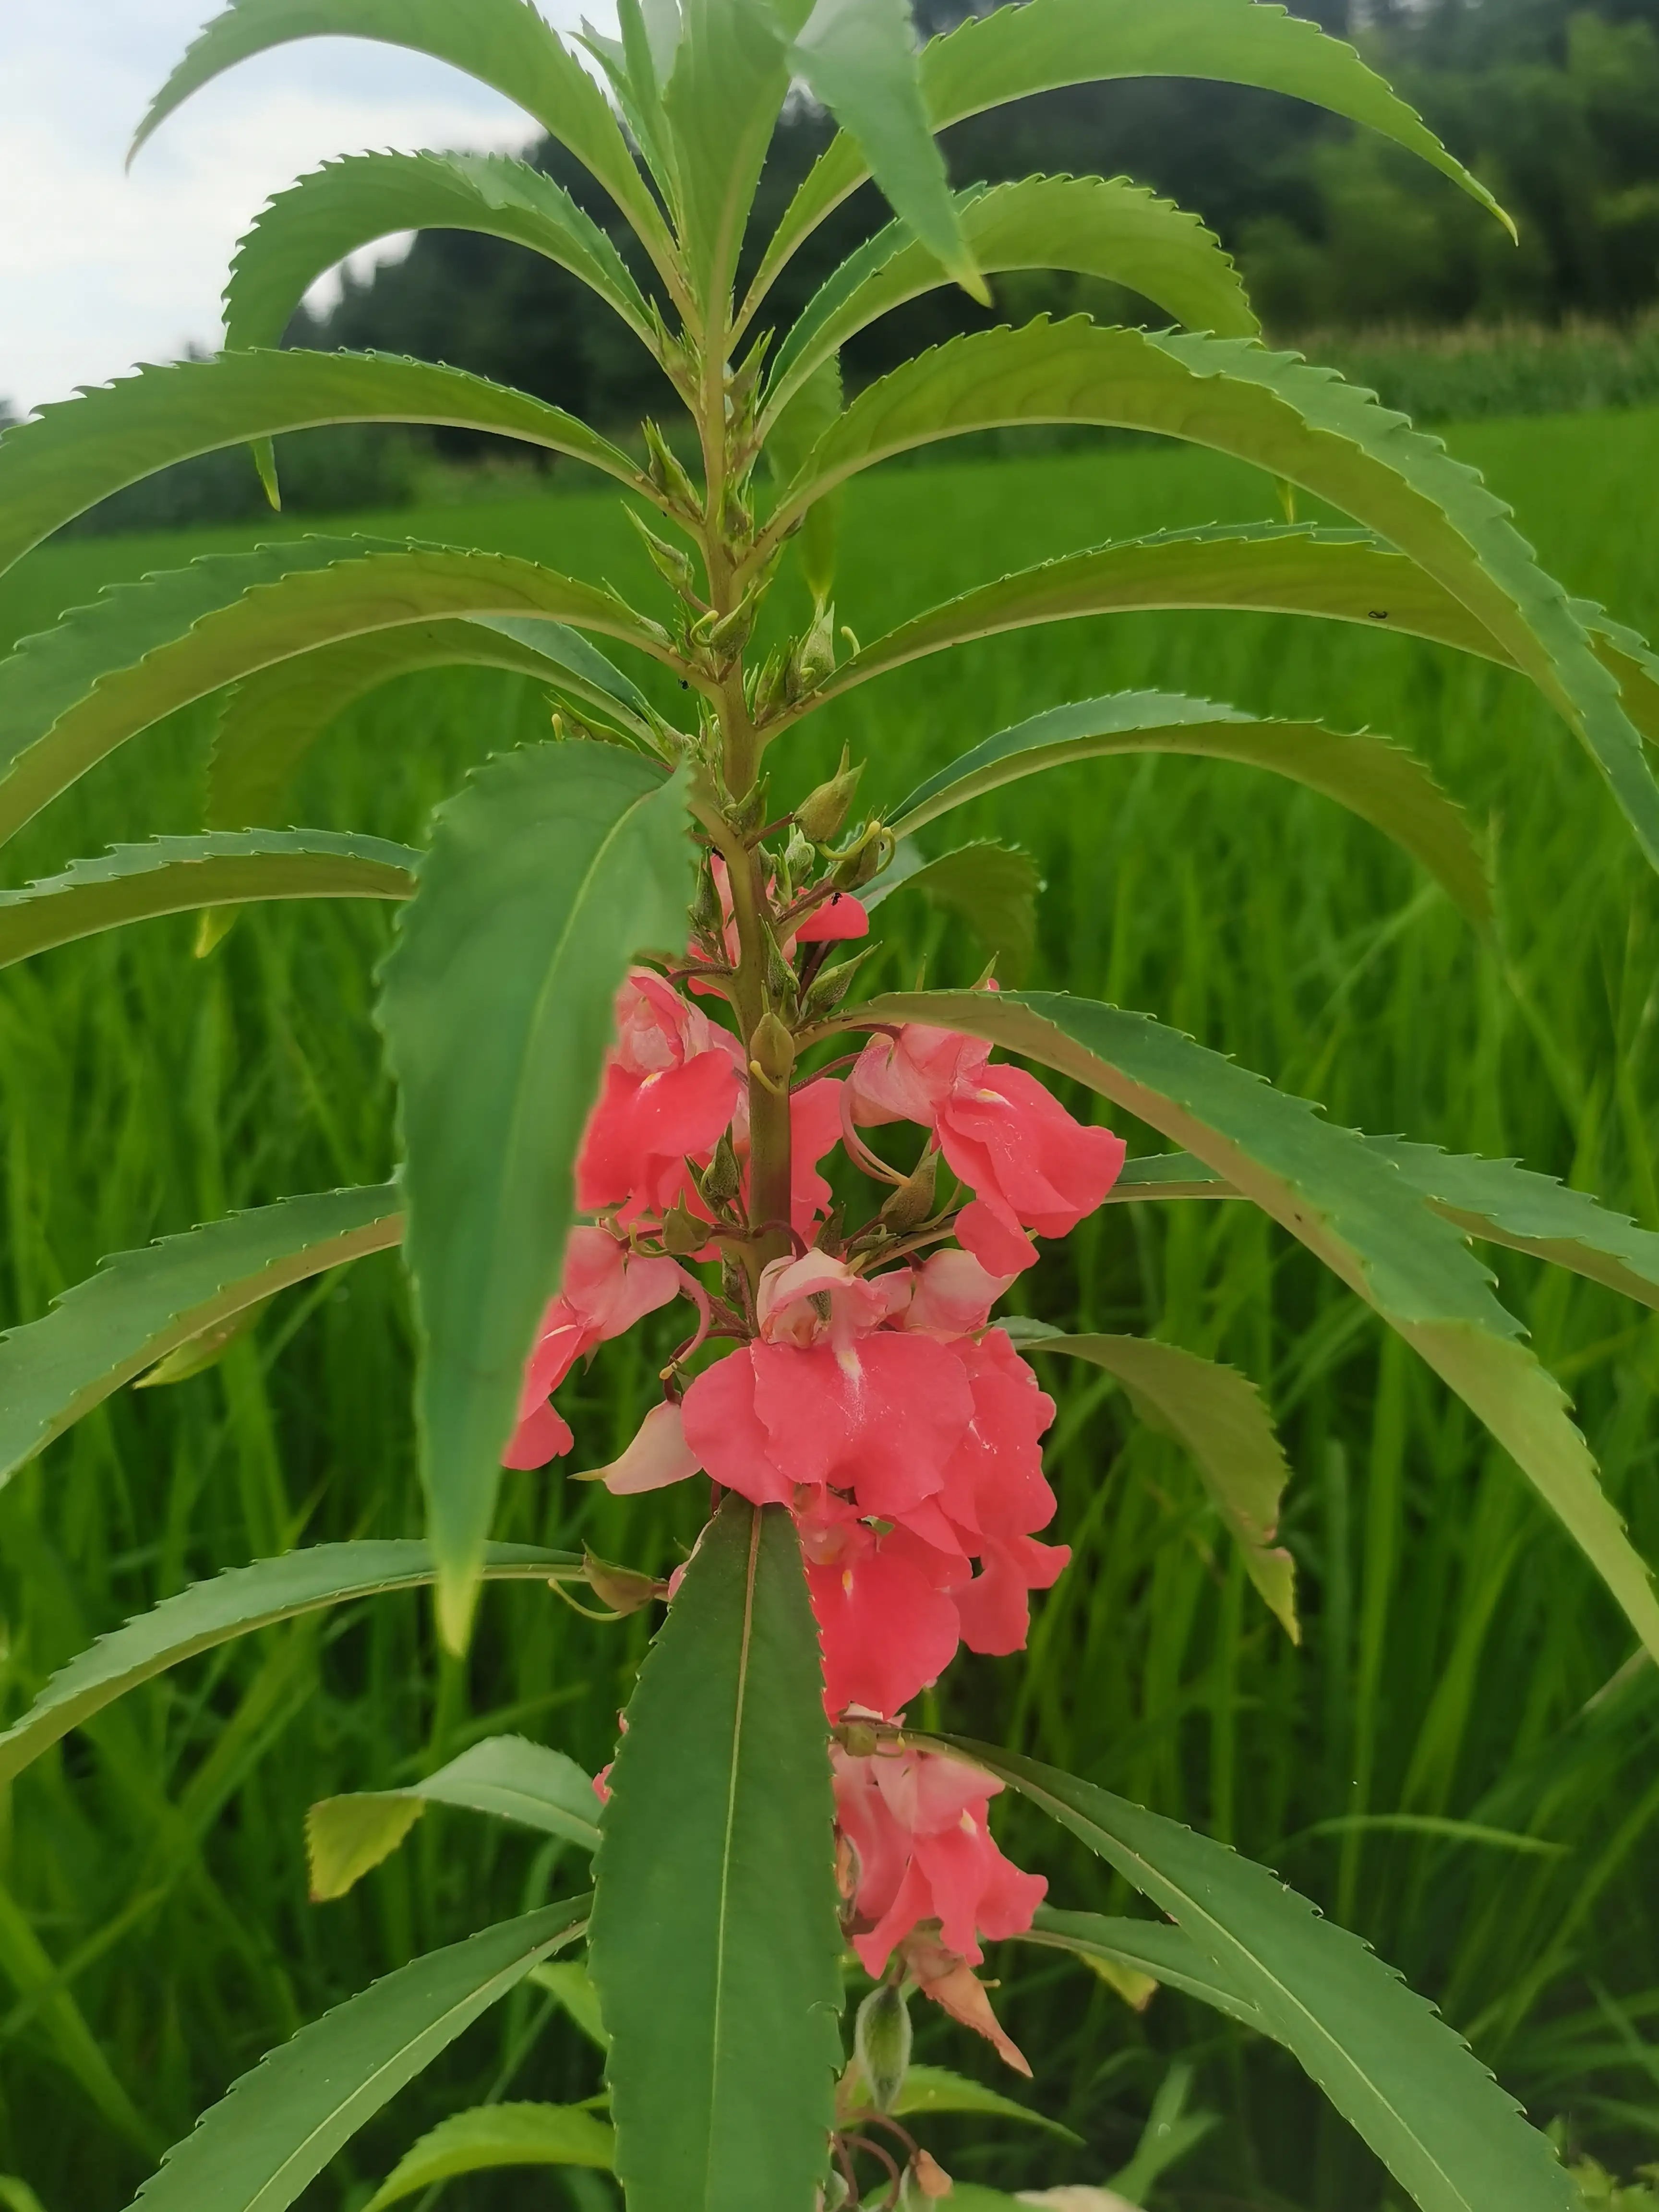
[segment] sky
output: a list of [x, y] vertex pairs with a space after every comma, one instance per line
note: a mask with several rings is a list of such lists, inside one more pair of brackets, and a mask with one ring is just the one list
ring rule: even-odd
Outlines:
[[[300, 41], [243, 64], [198, 94], [163, 125], [125, 173], [125, 150], [146, 105], [214, 7], [214, 0], [0, 0], [0, 399], [18, 414], [148, 362], [177, 359], [191, 343], [211, 349], [221, 341], [220, 298], [234, 244], [267, 198], [327, 157], [374, 147], [518, 149], [536, 135], [533, 125], [510, 102], [442, 65], [381, 45], [330, 39]], [[580, 19], [583, 0], [542, 0], [550, 20], [568, 25]], [[586, 3], [601, 24], [612, 10]]]

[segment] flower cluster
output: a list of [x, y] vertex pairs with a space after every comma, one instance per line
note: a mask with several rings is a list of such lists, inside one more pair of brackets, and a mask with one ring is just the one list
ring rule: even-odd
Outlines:
[[[1007, 1654], [1025, 1644], [1030, 1591], [1051, 1586], [1070, 1554], [1038, 1539], [1056, 1510], [1040, 1453], [1054, 1409], [991, 1309], [1038, 1251], [1033, 1237], [1063, 1236], [1105, 1198], [1123, 1163], [1118, 1138], [1077, 1122], [1031, 1074], [993, 1061], [988, 1044], [957, 1032], [913, 1024], [874, 1033], [844, 1070], [779, 1082], [704, 1006], [729, 991], [738, 957], [729, 890], [718, 861], [708, 880], [720, 907], [680, 970], [634, 969], [617, 1000], [617, 1038], [577, 1162], [577, 1204], [596, 1222], [573, 1233], [562, 1280], [529, 1359], [508, 1466], [533, 1468], [571, 1449], [572, 1433], [550, 1397], [580, 1358], [680, 1294], [693, 1301], [698, 1322], [666, 1370], [667, 1394], [602, 1480], [624, 1495], [694, 1476], [793, 1516], [823, 1647], [827, 1712], [837, 1727], [835, 1778], [841, 1886], [848, 1936], [872, 1974], [901, 1970], [1020, 2065], [975, 1974], [981, 1944], [1028, 1928], [1045, 1885], [1003, 1858], [986, 1825], [992, 1780], [952, 1759], [903, 1743], [896, 1725], [959, 1650]], [[751, 1101], [758, 1081], [787, 1113], [789, 1221], [750, 1224]], [[782, 957], [807, 967], [868, 927], [857, 899], [840, 892], [782, 933]], [[857, 1166], [893, 1188], [873, 1219], [849, 1233], [823, 1166], [839, 1144]], [[925, 1132], [920, 1164], [906, 1175], [873, 1151], [860, 1132], [896, 1121]], [[766, 1234], [790, 1249], [763, 1263], [757, 1248]], [[720, 1266], [717, 1291], [696, 1270]]]

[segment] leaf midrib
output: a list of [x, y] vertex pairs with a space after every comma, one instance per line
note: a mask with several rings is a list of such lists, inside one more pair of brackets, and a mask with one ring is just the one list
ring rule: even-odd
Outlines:
[[737, 1677], [737, 1696], [732, 1729], [732, 1750], [728, 1778], [726, 1818], [723, 1837], [716, 1926], [715, 1968], [711, 2021], [708, 2112], [702, 2203], [706, 2208], [713, 2203], [715, 2145], [714, 2116], [717, 2105], [726, 1995], [727, 1929], [732, 1859], [732, 1838], [735, 1831], [759, 1552], [763, 1522], [763, 1508], [751, 1508], [751, 1524], [745, 1576], [744, 1601]]

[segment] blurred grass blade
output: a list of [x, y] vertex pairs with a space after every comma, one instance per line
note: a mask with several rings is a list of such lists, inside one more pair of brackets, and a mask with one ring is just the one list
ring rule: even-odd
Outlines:
[[924, 2064], [911, 2064], [906, 2071], [903, 2086], [891, 2111], [896, 2118], [945, 2113], [1010, 2119], [1036, 2128], [1079, 2147], [1084, 2139], [1046, 2115], [968, 2078], [942, 2068]]
[[839, 2045], [841, 1941], [832, 1874], [832, 1799], [820, 1656], [796, 1537], [787, 1514], [729, 1495], [703, 1534], [639, 1676], [616, 1760], [599, 1856], [590, 1963], [611, 2040], [607, 2063], [621, 2178], [631, 2212], [772, 2212], [808, 2205], [824, 2171]]
[[1478, 927], [1490, 923], [1491, 906], [1485, 867], [1462, 814], [1425, 769], [1408, 753], [1379, 736], [1340, 734], [1306, 723], [1263, 721], [1217, 702], [1158, 692], [1127, 692], [1054, 708], [988, 738], [916, 787], [891, 812], [891, 828], [902, 838], [957, 805], [1024, 776], [1095, 758], [1162, 751], [1215, 758], [1261, 769], [1305, 786], [1344, 806], [1399, 843], [1431, 872]]
[[125, 741], [181, 706], [319, 647], [440, 617], [553, 617], [556, 632], [576, 622], [667, 658], [666, 638], [607, 590], [580, 583], [532, 562], [457, 549], [306, 540], [291, 559], [285, 548], [210, 561], [206, 576], [185, 569], [118, 588], [0, 662], [0, 837], [9, 835]]
[[283, 1288], [398, 1242], [403, 1233], [401, 1193], [394, 1183], [287, 1199], [109, 1258], [94, 1275], [64, 1292], [46, 1316], [0, 1336], [0, 1483], [112, 1392], [184, 1344]]
[[35, 1998], [38, 2023], [34, 2032], [73, 2078], [93, 2108], [116, 2135], [147, 2158], [155, 2159], [165, 2140], [140, 2112], [114, 2073], [58, 1967], [41, 1943], [31, 1923], [8, 1888], [0, 1885], [0, 1969], [22, 1998]]
[[353, 1794], [321, 1801], [309, 1808], [307, 1832], [313, 1900], [323, 1903], [340, 1897], [401, 1844], [430, 1802], [453, 1806], [520, 1823], [593, 1850], [599, 1842], [599, 1805], [591, 1778], [568, 1755], [521, 1737], [487, 1737], [429, 1776], [401, 1790]]
[[943, 1741], [1012, 1785], [1069, 1830], [1170, 1917], [1248, 2001], [1425, 2212], [1579, 2212], [1577, 2192], [1546, 2138], [1527, 2125], [1516, 2106], [1449, 2026], [1356, 1937], [1329, 1922], [1267, 1870], [1180, 1825], [1036, 1761], [955, 1738]]
[[1036, 901], [1042, 886], [1036, 861], [1025, 852], [988, 840], [975, 842], [929, 860], [903, 847], [887, 872], [862, 900], [867, 909], [872, 909], [894, 891], [917, 890], [944, 909], [958, 914], [997, 960], [1000, 979], [1013, 985], [1023, 981], [1036, 951], [1037, 933]]
[[530, 747], [492, 761], [439, 811], [416, 897], [401, 910], [396, 944], [384, 967], [380, 1016], [399, 1089], [408, 1224], [404, 1241], [421, 1334], [416, 1420], [431, 1536], [441, 1567], [438, 1608], [446, 1642], [464, 1649], [479, 1561], [499, 1491], [501, 1452], [514, 1428], [523, 1367], [545, 1304], [558, 1285], [573, 1206], [574, 1161], [612, 1032], [612, 1002], [632, 956], [652, 949], [679, 951], [685, 940], [693, 872], [682, 781], [622, 749], [579, 741]]
[[1038, 1337], [1021, 1345], [1022, 1351], [1064, 1353], [1099, 1367], [1121, 1382], [1140, 1419], [1182, 1443], [1194, 1461], [1212, 1504], [1238, 1542], [1251, 1582], [1295, 1643], [1300, 1642], [1291, 1555], [1273, 1542], [1291, 1471], [1270, 1416], [1257, 1388], [1237, 1370], [1170, 1345], [1135, 1336], [1092, 1335]]
[[379, 838], [317, 830], [254, 830], [160, 838], [145, 846], [118, 846], [98, 859], [75, 861], [63, 874], [0, 895], [0, 967], [114, 927], [215, 904], [318, 897], [404, 899], [413, 893], [420, 854]]
[[[103, 1637], [53, 1675], [27, 1712], [0, 1737], [0, 1787], [9, 1783], [40, 1753], [135, 1687], [193, 1656], [259, 1629], [334, 1606], [432, 1584], [437, 1570], [425, 1544], [407, 1540], [344, 1542], [306, 1547], [198, 1583]], [[574, 1554], [520, 1545], [496, 1545], [488, 1550], [483, 1573], [490, 1581], [541, 1581], [580, 1578], [582, 1563]]]
[[140, 369], [136, 374], [40, 410], [0, 443], [0, 571], [10, 567], [36, 544], [107, 496], [181, 459], [307, 428], [347, 422], [443, 425], [493, 433], [582, 459], [649, 499], [657, 496], [625, 454], [563, 410], [457, 369], [390, 356], [293, 350], [253, 351]]
[[133, 2212], [284, 2212], [351, 2136], [492, 2004], [508, 1994], [540, 1960], [581, 1935], [590, 1900], [584, 1898], [550, 1905], [422, 1958], [396, 1971], [305, 2028], [234, 2085], [141, 2189]]
[[1274, 2033], [1261, 2009], [1236, 1985], [1182, 1929], [1164, 1923], [1067, 1911], [1041, 1905], [1032, 1927], [1018, 1941], [1067, 1951], [1090, 1963], [1105, 1963], [1199, 1999], [1263, 2034]]
[[466, 2174], [511, 2166], [571, 2166], [610, 2171], [614, 2145], [613, 2131], [606, 2122], [579, 2106], [518, 2103], [489, 2105], [454, 2115], [431, 2130], [415, 2145], [364, 2208], [364, 2212], [379, 2212], [411, 2195]]
[[878, 997], [858, 1009], [858, 1024], [915, 1020], [968, 1031], [1081, 1080], [1191, 1151], [1307, 1246], [1391, 1325], [1460, 1395], [1524, 1472], [1588, 1558], [1650, 1652], [1659, 1658], [1659, 1609], [1649, 1567], [1630, 1542], [1556, 1382], [1520, 1340], [1520, 1326], [1494, 1297], [1486, 1275], [1451, 1224], [1437, 1217], [1360, 1135], [1327, 1124], [1311, 1107], [1149, 1018], [1060, 994], [928, 993]]

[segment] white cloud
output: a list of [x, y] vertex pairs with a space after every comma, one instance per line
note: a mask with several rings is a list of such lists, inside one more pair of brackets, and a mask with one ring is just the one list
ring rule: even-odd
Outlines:
[[[301, 41], [244, 64], [206, 88], [167, 121], [125, 174], [125, 149], [144, 106], [210, 9], [210, 0], [0, 0], [0, 397], [27, 408], [124, 373], [137, 361], [176, 358], [190, 343], [212, 347], [220, 338], [219, 300], [234, 242], [270, 195], [332, 155], [377, 146], [519, 148], [535, 127], [512, 103], [440, 64], [381, 46], [333, 40]], [[574, 19], [579, 0], [546, 12]]]

